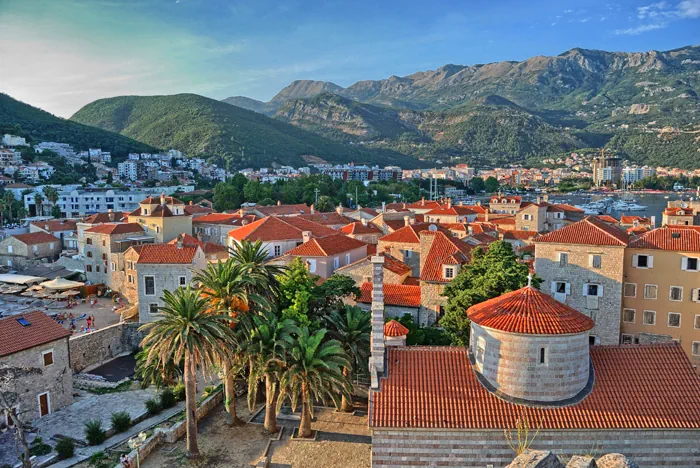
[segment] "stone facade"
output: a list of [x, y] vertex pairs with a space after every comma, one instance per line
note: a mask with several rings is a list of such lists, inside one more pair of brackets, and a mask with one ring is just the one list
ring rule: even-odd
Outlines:
[[112, 273], [112, 288], [122, 294], [130, 304], [134, 304], [138, 302], [138, 281], [136, 267], [140, 251], [136, 248], [131, 248], [122, 254], [113, 254], [112, 257], [117, 266], [117, 270]]
[[386, 242], [388, 241], [378, 240], [377, 252], [382, 253], [387, 252], [393, 257], [403, 262], [412, 268], [412, 276], [420, 276], [420, 254], [421, 248], [419, 243]]
[[[345, 275], [351, 277], [358, 285], [371, 280], [373, 273], [373, 268], [369, 256], [363, 259], [342, 267], [335, 271], [336, 273]], [[384, 282], [387, 284], [403, 284], [404, 280], [410, 275], [410, 272], [400, 275], [384, 267]]]
[[[619, 344], [625, 250], [624, 246], [597, 246], [573, 244], [539, 243], [535, 241], [535, 272], [542, 280], [541, 290], [551, 295], [575, 309], [591, 317], [595, 322], [595, 327], [590, 333], [596, 344]], [[600, 257], [600, 267], [595, 269], [592, 265], [594, 255]], [[596, 288], [597, 295], [592, 294]], [[562, 253], [566, 259], [562, 261]]]
[[[48, 406], [49, 414], [73, 403], [73, 379], [70, 364], [68, 338], [58, 340], [2, 357], [2, 363], [10, 367], [37, 368], [41, 370], [41, 374], [24, 377], [12, 383], [8, 390], [19, 393], [20, 397], [19, 412], [26, 422], [40, 417], [40, 395], [48, 393]], [[53, 352], [53, 363], [46, 367], [43, 355], [48, 352]], [[5, 415], [0, 413], [0, 422], [6, 422]]]
[[13, 236], [10, 236], [0, 241], [0, 265], [7, 266], [14, 268], [23, 267], [40, 262], [55, 261], [61, 253], [61, 242], [59, 239], [49, 242], [28, 245]]
[[78, 373], [98, 366], [124, 353], [130, 353], [137, 349], [145, 334], [137, 329], [142, 325], [138, 323], [129, 323], [124, 322], [106, 327], [97, 331], [72, 337], [69, 341], [70, 365], [73, 372]]
[[131, 232], [116, 234], [95, 233], [85, 232], [84, 234], [83, 251], [81, 252], [84, 257], [85, 267], [85, 272], [87, 280], [94, 284], [103, 284], [118, 290], [113, 283], [113, 279], [114, 273], [121, 271], [121, 259], [117, 255], [123, 247], [117, 242], [132, 238], [142, 236], [143, 232]]
[[546, 224], [547, 206], [545, 205], [541, 206], [536, 204], [531, 204], [518, 212], [515, 217], [516, 226], [515, 229], [518, 230], [540, 232], [544, 232], [546, 229]]
[[[413, 307], [385, 305], [384, 312], [384, 316], [387, 318], [393, 318], [397, 319], [402, 317], [406, 314], [411, 315], [415, 323], [419, 323], [420, 313], [420, 309]], [[353, 304], [361, 309], [367, 311], [371, 311], [371, 306], [370, 304], [358, 302], [359, 303]]]
[[[506, 441], [503, 430], [434, 430], [409, 429], [373, 429], [372, 434], [372, 468], [404, 468], [420, 466], [429, 467], [441, 466], [466, 468], [505, 467], [513, 461], [514, 454]], [[595, 450], [600, 453], [621, 452], [641, 467], [672, 466], [682, 468], [697, 467], [700, 463], [700, 449], [698, 445], [700, 430], [694, 429], [680, 430], [540, 430], [531, 447], [537, 450], [549, 450], [559, 456], [570, 456], [590, 453]], [[530, 421], [532, 426], [537, 422]]]
[[323, 278], [329, 278], [335, 271], [335, 263], [337, 262], [339, 268], [353, 263], [367, 256], [367, 246], [362, 246], [362, 247], [337, 254], [338, 255], [323, 257], [299, 256], [309, 267], [310, 272]]
[[442, 309], [447, 304], [447, 298], [443, 295], [445, 284], [420, 281], [421, 293], [421, 307], [419, 311], [419, 317], [418, 321], [421, 326], [434, 326], [441, 317]]
[[[526, 335], [504, 332], [480, 326], [472, 322], [470, 342], [475, 361], [476, 370], [497, 390], [511, 397], [530, 401], [543, 402], [561, 401], [574, 397], [585, 388], [589, 378], [589, 348], [587, 333], [560, 335]], [[545, 362], [539, 363], [541, 350], [544, 350]]]

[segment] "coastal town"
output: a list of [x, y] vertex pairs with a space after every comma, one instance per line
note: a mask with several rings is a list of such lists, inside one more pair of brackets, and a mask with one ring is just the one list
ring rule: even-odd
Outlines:
[[[338, 466], [342, 457], [351, 457], [351, 466], [394, 467], [419, 454], [423, 466], [480, 466], [483, 459], [504, 467], [523, 452], [532, 457], [583, 457], [595, 440], [603, 453], [619, 453], [640, 466], [664, 466], [670, 453], [686, 467], [696, 461], [700, 411], [700, 290], [694, 276], [700, 271], [700, 199], [681, 186], [658, 215], [629, 213], [616, 217], [609, 211], [611, 196], [634, 211], [624, 196], [644, 191], [638, 183], [652, 178], [696, 178], [698, 171], [628, 166], [610, 153], [552, 160], [558, 169], [473, 168], [464, 164], [426, 170], [319, 164], [228, 171], [173, 150], [159, 154], [133, 154], [115, 165], [109, 153], [95, 148], [80, 152], [58, 142], [27, 143], [21, 136], [3, 136], [3, 223], [0, 229], [0, 466], [171, 466], [167, 453], [196, 454], [196, 430], [206, 448], [211, 424], [222, 425], [235, 440], [239, 420], [250, 445], [226, 466], [270, 466], [298, 459], [305, 448], [294, 441], [310, 437], [322, 452], [314, 466]], [[73, 165], [93, 165], [100, 180], [63, 185], [51, 183], [52, 167], [38, 160], [26, 165], [21, 154], [52, 152]], [[195, 349], [151, 351], [170, 341], [158, 324], [173, 328], [183, 313], [194, 326], [220, 327], [218, 344], [199, 336]], [[306, 180], [313, 180], [313, 203], [260, 203], [249, 194]], [[314, 397], [299, 391], [306, 377], [289, 374], [301, 350], [331, 359], [318, 373]], [[568, 203], [558, 185], [569, 180], [590, 180], [589, 193], [608, 198], [585, 206]], [[217, 189], [243, 176], [239, 206], [218, 209]], [[319, 189], [332, 183], [355, 184], [347, 205], [328, 203], [330, 193]], [[395, 183], [416, 188], [381, 202], [371, 195]], [[555, 452], [538, 452], [512, 446], [512, 438], [524, 437], [527, 449], [557, 447]], [[195, 428], [183, 424], [190, 407]], [[360, 187], [371, 205], [360, 205]], [[189, 352], [204, 353], [194, 365]], [[45, 169], [30, 177], [28, 167]], [[316, 345], [327, 332], [332, 340]]]

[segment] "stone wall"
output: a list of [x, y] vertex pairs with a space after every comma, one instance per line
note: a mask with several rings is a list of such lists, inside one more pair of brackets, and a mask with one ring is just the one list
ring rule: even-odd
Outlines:
[[[14, 237], [10, 236], [0, 242], [0, 262], [3, 266], [18, 267], [22, 267], [41, 262], [57, 260], [61, 251], [61, 241], [57, 238], [55, 242], [51, 242], [29, 245], [24, 244]], [[12, 252], [7, 251], [10, 246]]]
[[[608, 345], [619, 344], [624, 262], [624, 247], [595, 246], [568, 244], [540, 243], [535, 242], [535, 272], [542, 280], [541, 290], [556, 297], [552, 284], [557, 281], [569, 284], [569, 293], [565, 298], [565, 303], [595, 320], [595, 327], [590, 332], [596, 339], [596, 344]], [[602, 296], [594, 301], [589, 301], [588, 296], [583, 296], [583, 286], [590, 284], [597, 284], [603, 287]], [[601, 267], [597, 270], [590, 266], [590, 255], [601, 255]], [[560, 267], [559, 254], [568, 253], [568, 262]]]
[[[384, 314], [386, 318], [400, 318], [404, 316], [402, 315], [408, 314], [412, 316], [414, 322], [418, 323], [419, 319], [419, 308], [398, 306], [385, 305]], [[357, 303], [356, 305], [361, 309], [369, 312], [371, 308], [371, 304], [367, 303]]]
[[70, 356], [70, 361], [73, 372], [78, 373], [97, 366], [124, 353], [129, 353], [138, 348], [145, 333], [138, 331], [140, 323], [122, 322], [93, 332], [74, 337], [69, 340]]
[[[336, 273], [346, 275], [352, 278], [358, 285], [362, 284], [363, 280], [369, 278], [371, 282], [372, 274], [372, 265], [368, 257], [363, 260], [343, 266], [335, 271]], [[384, 284], [401, 284], [409, 274], [399, 275], [384, 267]]]
[[419, 322], [421, 326], [434, 326], [438, 318], [438, 312], [439, 308], [447, 303], [447, 298], [442, 295], [446, 284], [438, 283], [431, 283], [420, 281], [421, 293], [421, 307], [419, 315]]
[[389, 242], [380, 240], [378, 242], [377, 252], [379, 253], [388, 252], [393, 257], [403, 262], [412, 268], [412, 276], [420, 276], [420, 245], [416, 243]]
[[[515, 455], [507, 444], [503, 430], [431, 430], [409, 429], [374, 429], [372, 437], [372, 468], [393, 468], [422, 466], [429, 467], [441, 466], [467, 468], [484, 468], [491, 465], [495, 468], [502, 468], [511, 463]], [[641, 467], [670, 466], [688, 468], [700, 466], [700, 429], [681, 430], [543, 430], [538, 433], [531, 448], [539, 450], [549, 450], [559, 456], [570, 456], [591, 453], [603, 453], [618, 452], [624, 454]]]

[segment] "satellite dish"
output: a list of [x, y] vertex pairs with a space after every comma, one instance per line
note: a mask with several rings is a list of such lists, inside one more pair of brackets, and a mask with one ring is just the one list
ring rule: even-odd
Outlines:
[[688, 207], [687, 203], [683, 202], [681, 203], [681, 207], [685, 209], [686, 208]]
[[431, 224], [429, 227], [429, 231], [435, 232], [436, 230], [437, 232], [437, 226], [435, 224]]

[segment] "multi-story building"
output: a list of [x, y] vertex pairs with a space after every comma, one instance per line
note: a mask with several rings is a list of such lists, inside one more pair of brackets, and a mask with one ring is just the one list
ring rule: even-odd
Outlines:
[[12, 267], [21, 267], [40, 262], [55, 261], [58, 257], [61, 251], [61, 242], [54, 236], [45, 232], [37, 232], [33, 233], [19, 234], [12, 235], [0, 241], [0, 264]]
[[145, 243], [153, 243], [154, 238], [145, 235], [143, 227], [136, 223], [129, 223], [111, 224], [107, 223], [98, 225], [85, 230], [83, 234], [84, 240], [81, 255], [84, 260], [86, 279], [94, 284], [103, 284], [112, 287], [112, 273], [119, 270], [117, 261], [112, 258], [113, 254], [125, 252], [130, 246]]
[[36, 153], [42, 153], [45, 149], [56, 153], [60, 156], [65, 157], [70, 157], [75, 156], [75, 152], [72, 146], [66, 143], [48, 142], [42, 142], [34, 145], [34, 149]]
[[693, 364], [700, 367], [700, 227], [669, 226], [652, 230], [632, 239], [625, 254], [625, 267], [621, 329], [621, 343], [645, 343], [672, 340], [678, 340]]
[[1, 141], [2, 145], [14, 147], [15, 146], [29, 146], [26, 141], [24, 137], [8, 134], [4, 134]]
[[319, 169], [320, 173], [329, 176], [334, 179], [347, 180], [367, 181], [378, 180], [394, 180], [398, 181], [402, 180], [402, 169], [391, 165], [381, 170], [378, 166], [371, 167], [367, 166], [357, 166], [350, 164], [330, 167], [323, 167]]
[[336, 234], [330, 236], [315, 238], [308, 235], [304, 237], [302, 244], [289, 251], [276, 262], [279, 263], [288, 263], [294, 258], [300, 257], [308, 266], [309, 272], [324, 278], [330, 277], [337, 269], [351, 264], [367, 257], [368, 253], [368, 244], [359, 240], [349, 237], [343, 234]]
[[592, 163], [593, 180], [594, 186], [599, 187], [604, 184], [609, 183], [619, 187], [621, 182], [622, 174], [622, 159], [615, 156], [605, 154], [605, 149], [603, 149], [600, 156], [593, 158]]
[[63, 220], [50, 219], [52, 220], [38, 221], [31, 222], [29, 226], [29, 232], [43, 232], [54, 235], [61, 242], [61, 246], [66, 249], [77, 249], [76, 235], [77, 227], [75, 220], [61, 219]]
[[146, 233], [155, 238], [156, 243], [165, 243], [174, 239], [180, 234], [184, 232], [192, 232], [192, 216], [185, 211], [185, 204], [181, 201], [173, 197], [167, 197], [162, 193], [159, 199], [151, 196], [139, 202], [139, 208], [128, 214], [128, 219], [129, 223], [137, 223], [141, 225]]
[[637, 182], [649, 177], [653, 177], [656, 173], [656, 169], [647, 166], [639, 167], [635, 166], [629, 167], [629, 166], [622, 169], [622, 181], [626, 187], [634, 184]]
[[205, 242], [211, 242], [225, 246], [228, 244], [228, 234], [233, 230], [237, 229], [257, 220], [257, 215], [242, 215], [239, 213], [211, 213], [203, 216], [195, 217], [192, 222], [193, 228], [193, 234], [198, 238]]
[[582, 220], [536, 238], [535, 242], [535, 272], [543, 281], [542, 290], [547, 292], [558, 300], [591, 317], [595, 322], [595, 327], [590, 331], [591, 344], [619, 344], [620, 318], [622, 306], [622, 285], [624, 281], [624, 269], [625, 249], [628, 243], [628, 234], [617, 227], [607, 224], [594, 217], [588, 217]]
[[49, 179], [55, 172], [55, 168], [46, 162], [39, 161], [34, 163], [19, 166], [19, 172], [24, 179], [31, 182], [37, 183], [44, 179]]
[[21, 152], [10, 148], [0, 148], [0, 167], [16, 166], [22, 163], [22, 159]]
[[667, 207], [662, 213], [662, 225], [677, 226], [675, 225], [686, 226], [690, 226], [695, 225], [695, 218], [694, 209], [691, 207]]
[[472, 222], [477, 218], [477, 213], [467, 206], [461, 204], [457, 205], [452, 204], [451, 200], [448, 200], [446, 204], [438, 208], [433, 209], [425, 213], [425, 222], [442, 223], [467, 223]]
[[489, 212], [497, 214], [515, 214], [521, 209], [522, 197], [518, 196], [507, 196], [499, 195], [497, 196], [491, 197], [489, 204]]

